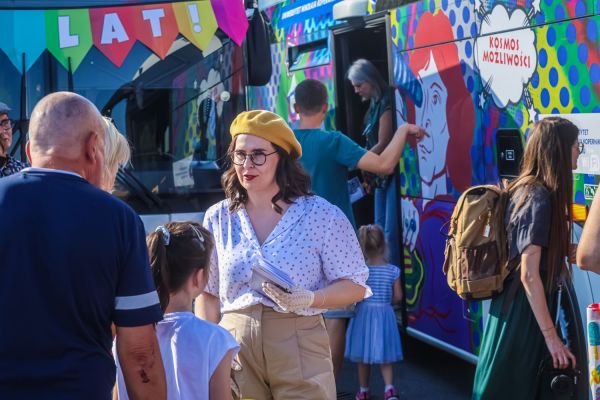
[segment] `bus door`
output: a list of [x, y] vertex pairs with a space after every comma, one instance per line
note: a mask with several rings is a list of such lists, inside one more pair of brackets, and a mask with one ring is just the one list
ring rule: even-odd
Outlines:
[[[387, 14], [372, 16], [333, 27], [331, 31], [333, 60], [336, 113], [335, 127], [346, 134], [362, 146], [366, 145], [363, 133], [365, 122], [365, 117], [369, 106], [369, 102], [363, 102], [355, 92], [350, 82], [346, 77], [347, 70], [355, 60], [362, 58], [369, 60], [375, 65], [383, 77], [391, 83], [393, 76], [390, 61], [391, 48], [389, 42], [389, 16]], [[369, 194], [353, 203], [353, 210], [357, 226], [373, 223], [374, 219], [374, 196]], [[401, 243], [389, 243], [388, 246], [399, 246]], [[359, 172], [353, 172], [354, 176], [358, 176]]]

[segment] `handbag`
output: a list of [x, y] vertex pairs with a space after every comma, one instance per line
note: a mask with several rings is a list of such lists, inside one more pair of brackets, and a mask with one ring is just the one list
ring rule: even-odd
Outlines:
[[[537, 394], [536, 398], [560, 400], [578, 400], [578, 394], [577, 385], [582, 377], [582, 373], [580, 369], [571, 367], [564, 369], [556, 369], [553, 365], [553, 361], [551, 356], [546, 356], [540, 363], [537, 376], [538, 386]], [[560, 332], [559, 319], [559, 311], [561, 306], [563, 285], [561, 282], [558, 288], [556, 308], [556, 313], [554, 325], [556, 329]]]

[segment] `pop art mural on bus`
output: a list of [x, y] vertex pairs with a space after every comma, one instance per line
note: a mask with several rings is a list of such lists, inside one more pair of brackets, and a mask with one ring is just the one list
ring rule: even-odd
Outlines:
[[272, 76], [268, 84], [262, 87], [253, 87], [248, 89], [248, 98], [251, 109], [266, 109], [286, 117], [292, 126], [299, 120], [293, 106], [295, 102], [294, 92], [296, 85], [305, 79], [310, 78], [319, 80], [327, 86], [329, 98], [329, 111], [324, 122], [326, 129], [334, 129], [334, 104], [331, 53], [328, 46], [302, 54], [298, 59], [292, 61], [292, 66], [288, 69], [288, 48], [297, 46], [300, 44], [328, 38], [328, 28], [335, 24], [332, 17], [331, 10], [334, 3], [341, 0], [320, 1], [319, 6], [312, 9], [308, 12], [300, 12], [309, 0], [295, 1], [288, 0], [267, 10], [267, 14], [271, 20], [276, 42], [271, 45], [273, 72]]
[[[472, 185], [498, 182], [498, 174], [495, 157], [496, 131], [503, 128], [516, 128], [526, 137], [533, 122], [549, 114], [559, 114], [574, 120], [581, 129], [580, 136], [586, 147], [575, 176], [575, 200], [582, 205], [591, 201], [598, 179], [591, 174], [600, 175], [600, 138], [595, 132], [600, 126], [600, 76], [599, 35], [600, 17], [591, 15], [600, 7], [590, 0], [424, 0], [391, 11], [392, 66], [395, 78], [397, 119], [423, 125], [430, 133], [423, 141], [408, 144], [400, 163], [404, 252], [405, 288], [409, 327], [474, 354], [478, 353], [483, 329], [484, 311], [482, 302], [464, 303], [448, 288], [442, 268], [446, 226], [457, 198], [464, 189]], [[307, 1], [286, 2], [269, 10], [274, 24], [277, 44], [272, 45], [274, 75], [267, 87], [250, 90], [250, 104], [254, 107], [264, 107], [294, 120], [293, 106], [295, 85], [307, 77], [316, 77], [328, 85], [331, 106], [333, 97], [332, 75], [331, 63], [294, 72], [287, 69], [287, 48], [323, 34], [333, 24], [330, 14], [312, 15], [291, 24], [281, 23], [282, 14]], [[394, 4], [391, 0], [373, 1], [368, 4], [371, 13]], [[333, 129], [333, 113], [325, 125]]]
[[[591, 2], [546, 0], [538, 1], [443, 1], [416, 2], [391, 13], [397, 119], [420, 124], [428, 130], [429, 136], [420, 142], [408, 145], [400, 162], [404, 240], [406, 294], [409, 316], [409, 326], [474, 354], [478, 353], [483, 327], [482, 303], [465, 304], [448, 287], [442, 271], [446, 226], [459, 193], [470, 185], [497, 182], [498, 176], [495, 159], [495, 135], [498, 128], [517, 128], [526, 135], [532, 123], [545, 114], [600, 113], [597, 100], [600, 90], [600, 58], [598, 54], [599, 17], [568, 20], [588, 15], [593, 8]], [[576, 175], [576, 201], [584, 203], [584, 184], [594, 184], [595, 178], [590, 175]], [[595, 165], [600, 172], [600, 161], [584, 154], [578, 170], [592, 171]], [[580, 136], [584, 137], [588, 130], [584, 128]]]
[[[429, 11], [420, 3], [395, 11], [392, 15], [392, 30], [397, 116], [398, 123], [405, 121], [422, 125], [429, 133], [422, 141], [411, 143], [405, 152], [401, 163], [402, 211], [406, 296], [409, 326], [466, 351], [473, 352], [478, 349], [481, 332], [481, 304], [475, 304], [468, 308], [455, 293], [450, 290], [441, 271], [444, 257], [445, 226], [451, 215], [457, 195], [473, 183], [473, 149], [475, 145], [477, 117], [472, 93], [475, 83], [473, 65], [468, 56], [467, 41], [455, 42], [469, 26], [469, 20], [449, 18], [447, 14], [460, 15], [473, 8], [473, 3], [456, 1], [444, 9]], [[405, 47], [421, 49], [404, 52]], [[474, 320], [469, 323], [464, 317]]]

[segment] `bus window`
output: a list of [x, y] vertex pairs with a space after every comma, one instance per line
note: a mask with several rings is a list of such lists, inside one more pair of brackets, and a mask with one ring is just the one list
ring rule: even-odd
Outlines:
[[[222, 45], [216, 38], [211, 51], [202, 52], [181, 39], [176, 42], [175, 49], [165, 60], [160, 60], [154, 56], [141, 54], [134, 67], [130, 67], [132, 79], [110, 90], [111, 97], [107, 99], [97, 91], [88, 93], [88, 97], [95, 96], [98, 103], [104, 104], [103, 113], [111, 115], [132, 146], [132, 161], [119, 177], [127, 173], [128, 179], [122, 179], [118, 194], [130, 197], [141, 191], [153, 201], [136, 201], [129, 198], [125, 199], [142, 213], [189, 211], [190, 207], [197, 210], [205, 209], [210, 201], [216, 201], [221, 196], [220, 177], [222, 173], [222, 161], [228, 145], [227, 122], [244, 107], [244, 99], [240, 95], [243, 80], [242, 57], [240, 48], [227, 41]], [[131, 179], [136, 182], [137, 189], [122, 190]], [[83, 90], [77, 84], [75, 90]]]
[[[141, 214], [188, 212], [200, 212], [223, 197], [220, 182], [224, 157], [229, 143], [228, 130], [229, 122], [245, 107], [243, 50], [227, 38], [214, 36], [208, 49], [202, 51], [182, 38], [175, 41], [169, 54], [162, 60], [140, 43], [136, 43], [121, 66], [117, 67], [95, 48], [91, 48], [77, 70], [70, 77], [68, 71], [46, 51], [27, 71], [24, 80], [10, 61], [2, 62], [2, 79], [6, 93], [0, 100], [10, 105], [12, 118], [17, 119], [25, 127], [33, 107], [47, 93], [70, 89], [94, 102], [104, 115], [111, 116], [121, 133], [127, 137], [132, 149], [131, 163], [118, 175], [117, 194], [127, 201]], [[19, 143], [16, 134], [14, 152], [24, 152], [24, 140]], [[7, 58], [1, 51], [0, 57]]]

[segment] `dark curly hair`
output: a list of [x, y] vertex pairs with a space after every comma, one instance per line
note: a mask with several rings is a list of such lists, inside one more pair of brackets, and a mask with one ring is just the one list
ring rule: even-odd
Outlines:
[[[277, 193], [271, 200], [273, 208], [276, 212], [281, 214], [284, 210], [277, 203], [280, 199], [287, 204], [292, 204], [294, 199], [303, 196], [312, 196], [310, 177], [301, 165], [296, 161], [282, 148], [272, 143], [279, 156], [279, 160], [275, 174], [275, 179], [279, 189]], [[226, 172], [222, 176], [221, 182], [224, 189], [226, 198], [230, 200], [229, 211], [232, 212], [238, 210], [247, 202], [248, 198], [247, 192], [240, 182], [235, 171], [235, 166], [231, 161], [231, 157], [235, 149], [236, 137], [230, 144], [228, 151], [230, 165]]]

